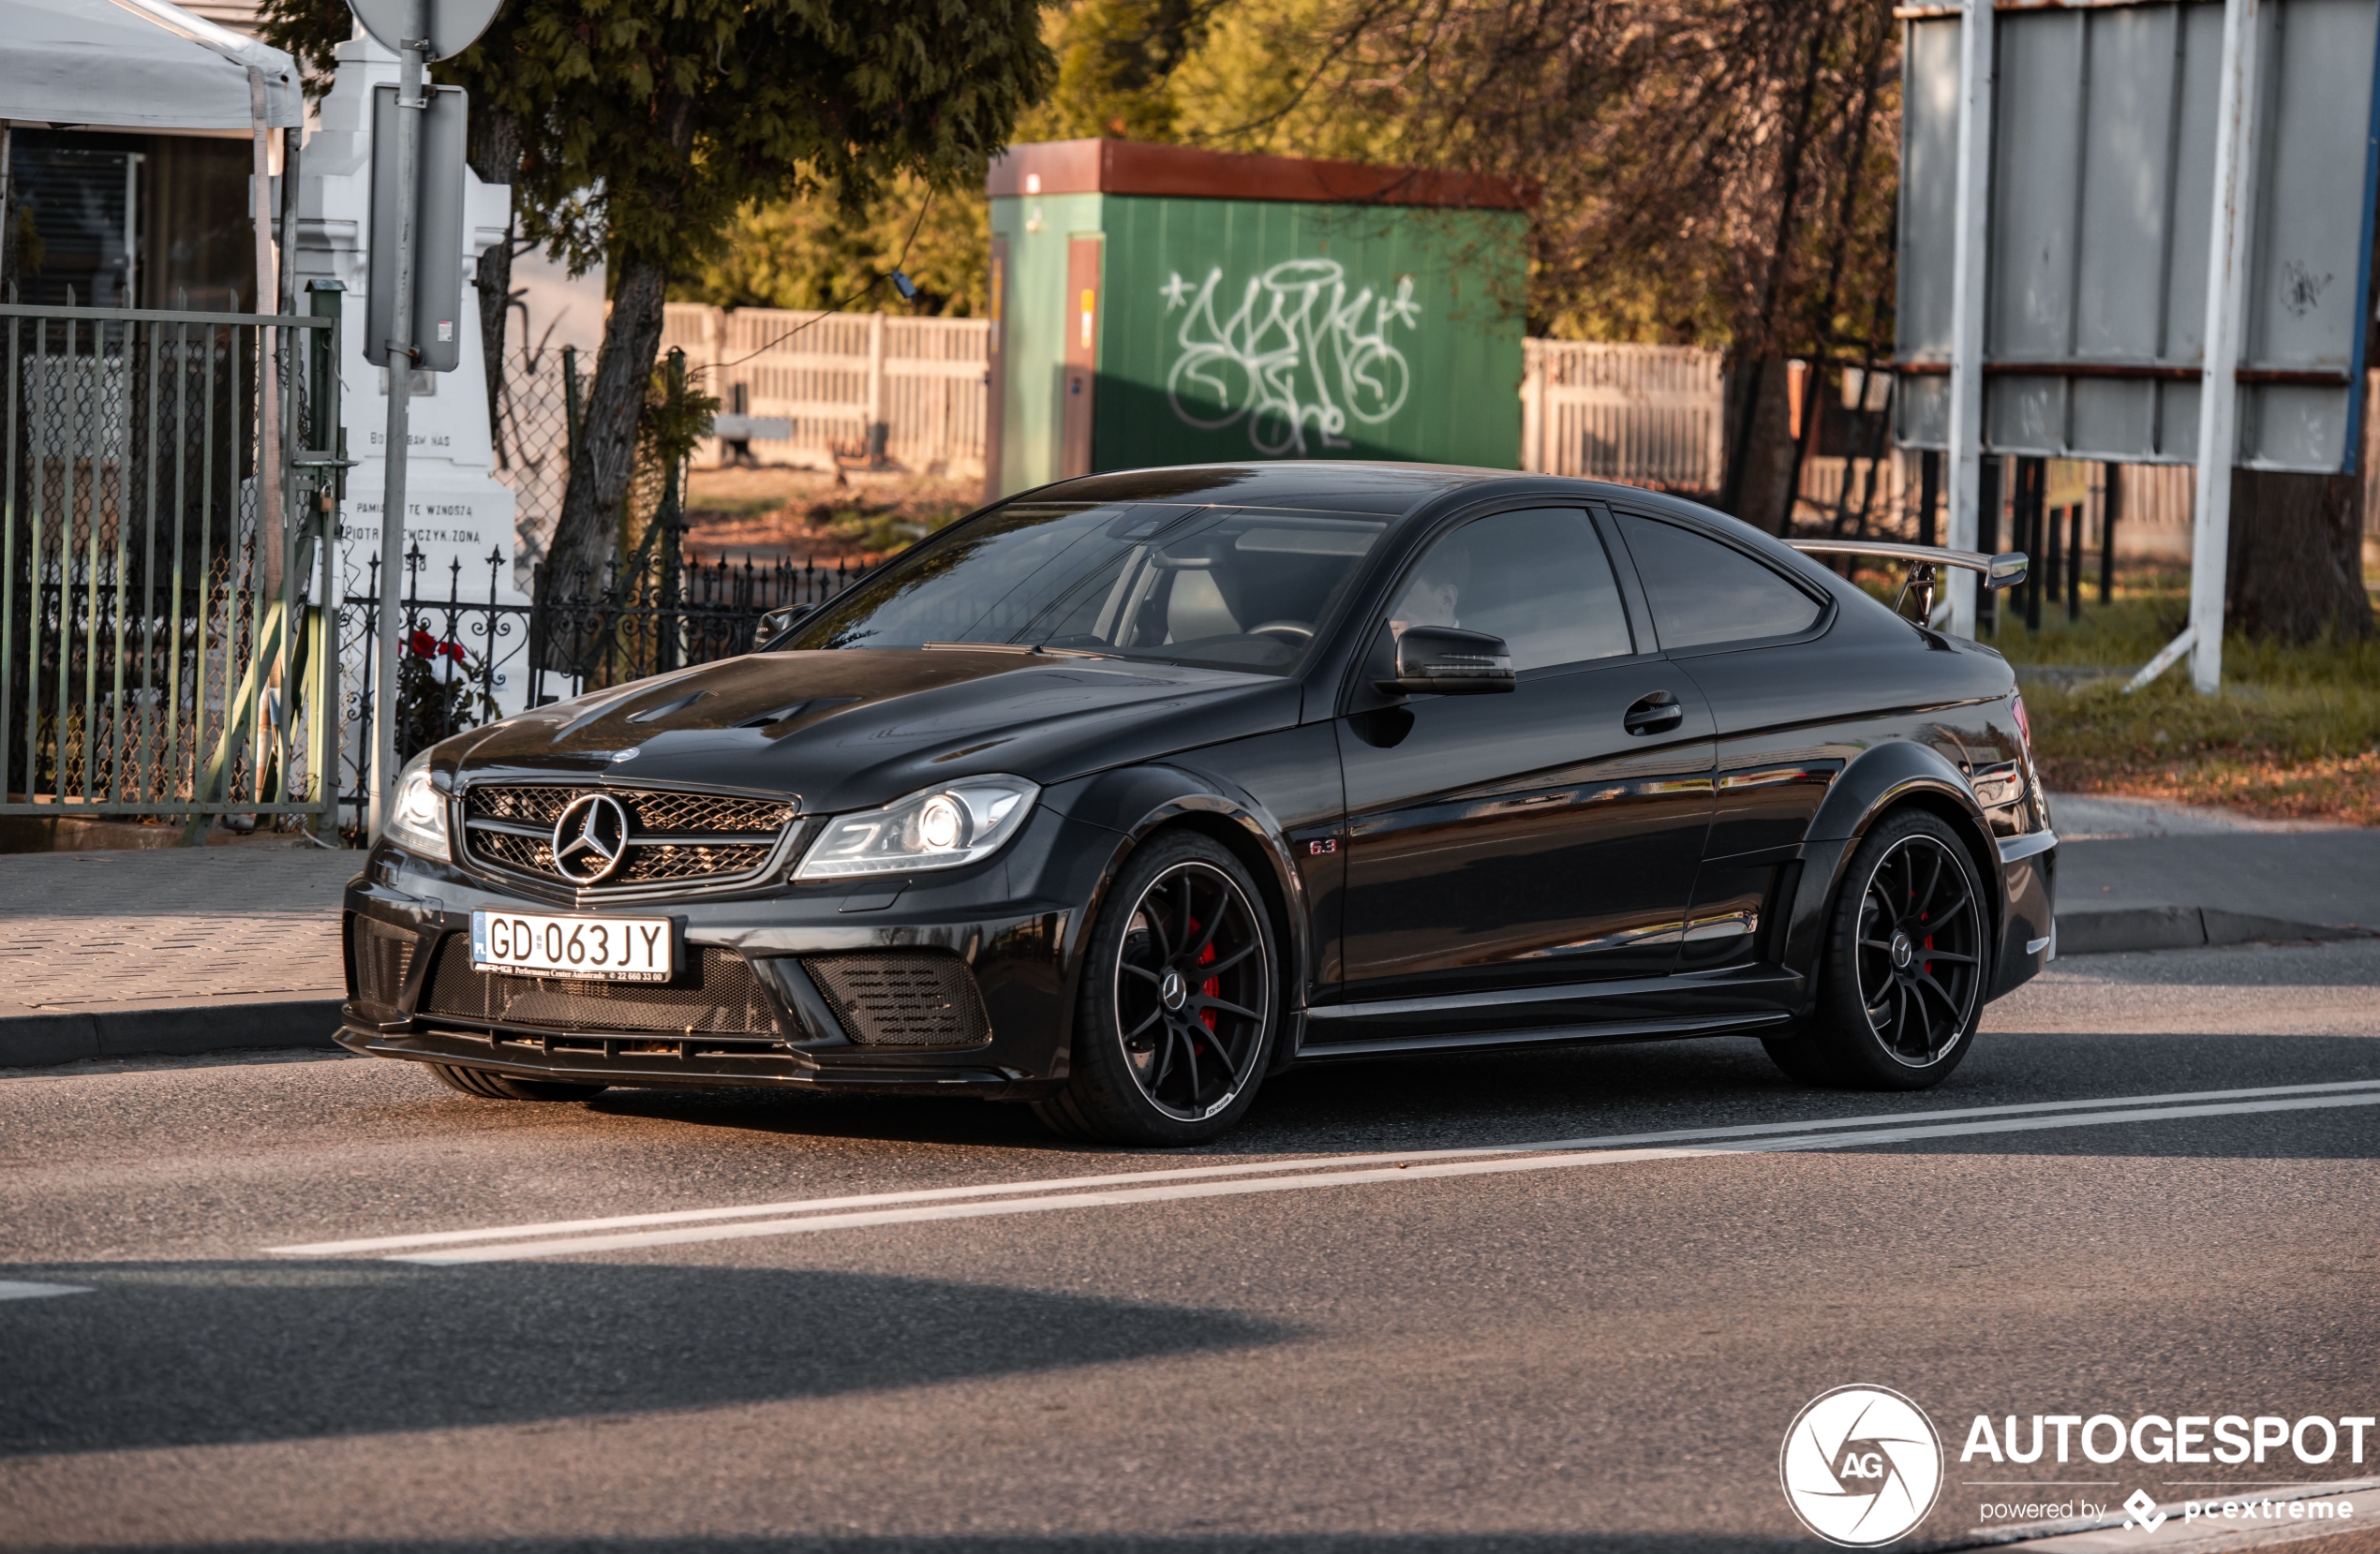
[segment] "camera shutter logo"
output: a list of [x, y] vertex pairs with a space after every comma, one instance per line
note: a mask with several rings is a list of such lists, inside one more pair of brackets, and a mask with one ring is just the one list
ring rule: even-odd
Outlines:
[[605, 794], [589, 794], [573, 801], [558, 818], [551, 836], [554, 868], [573, 882], [583, 886], [597, 883], [614, 871], [625, 851], [629, 832], [627, 814], [619, 802]]
[[1943, 1458], [1940, 1436], [1921, 1408], [1902, 1395], [1881, 1386], [1849, 1385], [1826, 1392], [1805, 1406], [1791, 1424], [1779, 1457], [1780, 1479], [1789, 1505], [1810, 1532], [1842, 1547], [1866, 1547], [1890, 1543], [1916, 1527], [1931, 1510], [1942, 1485]]

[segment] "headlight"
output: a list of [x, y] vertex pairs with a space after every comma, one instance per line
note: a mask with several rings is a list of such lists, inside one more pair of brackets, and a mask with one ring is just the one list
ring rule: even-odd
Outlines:
[[958, 866], [989, 857], [1021, 829], [1038, 793], [1037, 785], [1015, 777], [988, 775], [914, 793], [882, 808], [841, 816], [832, 821], [811, 847], [797, 871], [796, 879], [818, 880]]
[[445, 797], [434, 785], [428, 769], [429, 752], [424, 751], [411, 760], [400, 774], [384, 831], [385, 838], [425, 857], [439, 861], [450, 860]]

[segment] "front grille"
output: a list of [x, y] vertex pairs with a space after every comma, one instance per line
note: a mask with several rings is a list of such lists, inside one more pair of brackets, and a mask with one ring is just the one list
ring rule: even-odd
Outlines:
[[861, 1046], [930, 1047], [976, 1045], [989, 1039], [989, 1020], [974, 979], [966, 966], [954, 956], [932, 953], [838, 955], [804, 957], [803, 965], [851, 1040]]
[[732, 952], [710, 946], [696, 947], [685, 970], [668, 984], [613, 983], [480, 971], [472, 966], [468, 935], [447, 937], [439, 952], [421, 1013], [494, 1024], [544, 1027], [566, 1031], [591, 1030], [648, 1032], [660, 1036], [714, 1034], [774, 1037], [780, 1034], [775, 1013], [749, 962]]
[[[716, 845], [659, 844], [633, 848], [619, 869], [603, 883], [636, 884], [688, 879], [730, 877], [756, 870], [766, 861], [774, 842]], [[550, 843], [537, 843], [538, 847], [550, 852]]]
[[417, 945], [414, 934], [360, 915], [349, 916], [348, 969], [350, 997], [384, 1006], [397, 1007]]
[[[464, 797], [466, 851], [475, 862], [567, 885], [599, 891], [692, 881], [718, 883], [750, 876], [766, 866], [784, 830], [797, 816], [797, 805], [782, 799], [677, 792], [601, 788], [572, 783], [469, 786]], [[619, 801], [629, 816], [630, 833], [620, 862], [613, 872], [591, 887], [580, 887], [555, 868], [550, 830], [573, 800], [598, 791]]]

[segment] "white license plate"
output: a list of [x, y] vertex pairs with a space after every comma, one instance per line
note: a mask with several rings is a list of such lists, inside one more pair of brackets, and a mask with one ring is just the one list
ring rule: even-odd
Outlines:
[[478, 969], [493, 972], [524, 972], [535, 975], [654, 983], [668, 981], [675, 969], [674, 924], [670, 918], [605, 917], [503, 912], [482, 910], [472, 912], [472, 962]]

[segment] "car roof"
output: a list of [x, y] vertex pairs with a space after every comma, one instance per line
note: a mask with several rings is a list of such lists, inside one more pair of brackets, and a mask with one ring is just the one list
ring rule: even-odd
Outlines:
[[1026, 499], [1115, 503], [1135, 501], [1286, 509], [1397, 517], [1444, 494], [1490, 481], [1526, 479], [1515, 471], [1435, 465], [1343, 461], [1287, 461], [1155, 467], [1079, 477], [1027, 493]]
[[[1024, 493], [1010, 500], [1109, 503], [1147, 502], [1247, 507], [1396, 517], [1410, 514], [1436, 498], [1468, 489], [1508, 485], [1524, 492], [1552, 487], [1571, 497], [1623, 501], [1641, 509], [1705, 521], [1726, 517], [1692, 501], [1640, 487], [1601, 481], [1485, 467], [1381, 461], [1285, 461], [1161, 466], [1078, 477]], [[1752, 534], [1749, 525], [1728, 525]]]

